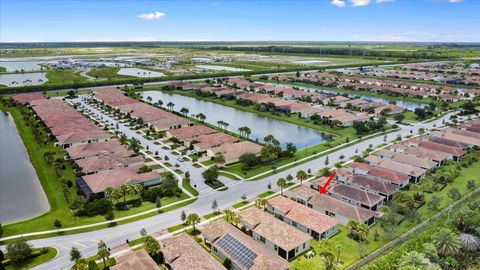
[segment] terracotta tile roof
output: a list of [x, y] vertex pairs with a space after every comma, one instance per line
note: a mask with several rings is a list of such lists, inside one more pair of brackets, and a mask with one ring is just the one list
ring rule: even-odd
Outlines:
[[229, 257], [236, 265], [240, 266], [244, 269], [253, 270], [284, 270], [289, 269], [289, 263], [267, 248], [253, 239], [222, 219], [205, 225], [200, 229], [203, 235], [213, 240], [213, 246], [220, 240], [228, 235], [238, 241], [256, 254], [252, 267], [248, 268], [242, 266], [243, 264], [235, 259], [231, 254], [217, 246], [214, 246], [221, 251], [221, 253]]
[[419, 147], [424, 148], [430, 149], [436, 151], [442, 152], [456, 156], [463, 156], [466, 152], [460, 148], [450, 146], [433, 142], [427, 141], [422, 141], [418, 143]]
[[160, 270], [160, 267], [156, 263], [144, 249], [140, 249], [142, 250], [128, 252], [127, 254], [117, 257], [116, 256], [117, 264], [109, 268], [112, 270], [129, 270], [133, 269], [138, 270]]
[[278, 196], [274, 198], [269, 200], [268, 203], [270, 205], [284, 213], [287, 218], [293, 221], [317, 232], [321, 234], [322, 233], [339, 224], [336, 219], [320, 213], [306, 206], [305, 206], [283, 196]]
[[173, 137], [175, 137], [180, 140], [192, 139], [200, 135], [205, 135], [214, 133], [218, 132], [216, 130], [203, 125], [195, 125], [193, 126], [188, 126], [168, 131]]
[[180, 234], [180, 235], [165, 239], [160, 240], [162, 252], [166, 261], [172, 269], [179, 270], [224, 270], [226, 269], [203, 248], [198, 243], [185, 233]]
[[352, 174], [351, 176], [346, 178], [345, 181], [348, 182], [355, 184], [359, 186], [367, 188], [371, 190], [374, 190], [378, 192], [386, 195], [390, 195], [398, 191], [398, 188], [380, 179], [371, 177], [372, 176], [356, 174]]
[[139, 165], [144, 162], [143, 158], [139, 156], [131, 157], [129, 156], [133, 153], [128, 151], [129, 152], [102, 154], [83, 159], [76, 160], [77, 165], [81, 168], [82, 172], [86, 174], [99, 171], [108, 170], [119, 167], [124, 167], [135, 166]]
[[285, 192], [288, 196], [292, 198], [296, 198], [301, 197], [307, 199], [307, 202], [311, 204], [316, 208], [324, 209], [329, 212], [335, 213], [336, 215], [340, 215], [350, 219], [356, 220], [362, 223], [376, 216], [375, 212], [364, 208], [347, 203], [327, 195], [320, 194], [319, 192], [304, 186], [302, 186], [295, 189]]
[[127, 152], [128, 148], [116, 140], [110, 140], [110, 141], [94, 143], [80, 145], [71, 147], [66, 149], [69, 155], [72, 159], [76, 159], [95, 156], [100, 154], [117, 153]]
[[16, 102], [24, 104], [26, 103], [30, 103], [32, 101], [41, 99], [45, 99], [45, 97], [40, 93], [21, 93], [23, 94], [18, 94], [13, 96], [13, 100]]
[[194, 138], [193, 141], [196, 141], [195, 147], [201, 150], [205, 150], [209, 149], [213, 147], [219, 146], [225, 143], [233, 143], [239, 141], [239, 139], [230, 135], [224, 133], [218, 132], [219, 133], [215, 133], [206, 135], [201, 135]]
[[379, 203], [385, 199], [385, 197], [378, 195], [373, 194], [363, 190], [359, 190], [347, 185], [341, 184], [335, 184], [329, 188], [328, 192], [334, 194], [354, 200], [360, 203], [371, 207]]
[[242, 224], [246, 225], [248, 228], [262, 236], [288, 252], [293, 249], [312, 239], [310, 236], [294, 228], [272, 216], [272, 215], [261, 210], [255, 207], [252, 207], [239, 213]]
[[121, 168], [115, 168], [109, 171], [99, 173], [90, 175], [82, 176], [82, 178], [91, 190], [95, 193], [102, 192], [108, 187], [116, 188], [123, 184], [135, 184], [143, 182], [160, 178], [159, 174], [154, 172], [139, 174], [137, 172], [140, 166], [131, 166], [133, 167]]
[[419, 167], [391, 160], [384, 160], [379, 158], [375, 156], [368, 156], [365, 160], [369, 162], [370, 164], [371, 165], [389, 170], [400, 173], [412, 176], [417, 177], [424, 175], [427, 171]]
[[256, 154], [260, 153], [262, 147], [260, 145], [253, 143], [249, 141], [240, 141], [242, 142], [232, 143], [226, 143], [219, 146], [211, 149], [214, 154], [218, 153], [222, 153], [224, 156], [226, 160], [230, 160], [237, 159], [242, 155], [248, 153]]

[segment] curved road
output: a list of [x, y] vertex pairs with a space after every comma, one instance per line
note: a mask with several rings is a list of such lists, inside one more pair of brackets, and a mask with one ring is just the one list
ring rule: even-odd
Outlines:
[[[94, 255], [97, 250], [97, 243], [101, 240], [105, 241], [108, 246], [112, 248], [125, 243], [126, 239], [135, 239], [140, 237], [139, 230], [144, 227], [149, 233], [161, 231], [180, 223], [180, 214], [183, 209], [187, 214], [194, 212], [202, 216], [212, 212], [211, 205], [213, 200], [216, 199], [221, 209], [229, 207], [233, 204], [241, 201], [242, 194], [246, 194], [249, 199], [254, 198], [267, 190], [267, 186], [270, 182], [274, 191], [279, 190], [276, 186], [276, 180], [289, 174], [295, 175], [297, 171], [301, 169], [306, 170], [311, 169], [314, 173], [324, 166], [324, 157], [322, 157], [257, 181], [238, 181], [229, 183], [229, 189], [226, 191], [216, 191], [203, 189], [197, 201], [187, 206], [148, 218], [110, 228], [95, 231], [76, 234], [29, 241], [36, 247], [48, 246], [56, 248], [59, 252], [56, 258], [51, 261], [36, 268], [37, 269], [69, 269], [72, 264], [69, 260], [69, 251], [72, 246], [76, 246], [82, 253], [85, 258]], [[376, 146], [384, 143], [384, 136], [378, 136], [340, 150], [328, 155], [330, 164], [334, 164], [340, 161], [340, 156], [350, 157], [362, 152], [371, 145]], [[401, 130], [390, 133], [386, 136], [388, 141], [393, 140], [399, 135], [403, 137], [411, 134], [410, 131], [416, 134], [420, 128], [428, 129], [441, 126], [443, 120], [447, 121], [453, 113], [448, 114], [434, 121], [427, 123], [420, 123], [414, 126], [401, 126]]]

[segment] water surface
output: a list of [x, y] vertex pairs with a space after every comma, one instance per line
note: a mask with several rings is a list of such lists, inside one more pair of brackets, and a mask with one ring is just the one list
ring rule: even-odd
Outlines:
[[50, 207], [47, 199], [31, 163], [27, 152], [19, 135], [14, 120], [7, 114], [0, 111], [0, 128], [1, 132], [0, 141], [0, 223], [4, 224], [11, 223], [32, 218], [48, 211]]
[[321, 143], [329, 138], [329, 136], [319, 131], [312, 129], [265, 117], [262, 117], [256, 114], [246, 112], [230, 107], [181, 95], [166, 93], [158, 91], [143, 91], [143, 98], [145, 101], [149, 95], [152, 99], [152, 102], [156, 102], [158, 99], [162, 100], [164, 106], [169, 102], [175, 103], [174, 110], [179, 112], [182, 107], [189, 108], [189, 115], [194, 114], [203, 113], [206, 117], [206, 122], [218, 126], [217, 121], [224, 121], [229, 123], [228, 130], [238, 133], [238, 127], [246, 126], [250, 128], [252, 132], [250, 138], [254, 140], [257, 139], [262, 143], [264, 137], [271, 134], [281, 142], [282, 146], [291, 141], [298, 149], [312, 146]]
[[165, 76], [163, 73], [154, 71], [147, 70], [136, 68], [121, 68], [118, 72], [117, 74], [121, 75], [125, 75], [139, 77], [145, 78], [152, 77], [161, 77]]
[[37, 72], [35, 73], [22, 73], [4, 74], [0, 74], [0, 85], [10, 86], [14, 87], [15, 86], [25, 86], [40, 85], [48, 81], [47, 76], [46, 78], [46, 73], [41, 72]]

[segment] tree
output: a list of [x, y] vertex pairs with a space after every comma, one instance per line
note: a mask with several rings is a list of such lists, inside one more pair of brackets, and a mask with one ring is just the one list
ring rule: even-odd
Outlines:
[[183, 224], [185, 224], [187, 216], [186, 215], [185, 211], [183, 210], [182, 209], [180, 218]]
[[187, 225], [192, 226], [193, 231], [195, 234], [196, 230], [195, 226], [200, 222], [200, 218], [197, 214], [193, 213], [189, 214], [187, 217], [186, 223], [187, 221]]
[[219, 175], [218, 171], [218, 167], [215, 165], [213, 166], [212, 166], [203, 172], [202, 175], [206, 183], [207, 182], [211, 182], [216, 181]]
[[243, 153], [239, 158], [239, 162], [244, 165], [245, 169], [249, 169], [259, 164], [260, 160], [255, 154], [251, 153]]
[[422, 120], [426, 118], [427, 114], [425, 109], [421, 108], [415, 108], [414, 112], [420, 121], [421, 120]]
[[427, 269], [430, 263], [428, 259], [424, 257], [424, 255], [415, 251], [412, 251], [407, 253], [401, 257], [398, 263], [398, 269]]
[[180, 113], [184, 115], [185, 118], [188, 114], [189, 112], [189, 109], [184, 107], [182, 107], [180, 111]]
[[480, 240], [475, 236], [471, 234], [467, 234], [463, 233], [465, 234], [460, 234], [459, 238], [460, 244], [461, 242], [462, 248], [466, 251], [473, 252], [479, 250], [480, 250]]
[[25, 238], [21, 237], [22, 238], [17, 238], [13, 240], [14, 241], [8, 244], [7, 245], [6, 250], [6, 254], [13, 264], [17, 264], [22, 262], [29, 258], [32, 252], [32, 246], [27, 242]]
[[215, 214], [216, 213], [217, 213], [218, 208], [218, 204], [216, 199], [214, 199], [212, 203], [212, 206], [211, 207]]
[[467, 183], [467, 188], [470, 190], [474, 190], [476, 188], [476, 184], [475, 180], [469, 180]]
[[447, 194], [448, 194], [449, 197], [455, 200], [459, 199], [460, 197], [461, 199], [461, 194], [457, 188], [453, 188], [449, 190]]
[[74, 262], [75, 269], [79, 270], [78, 269], [78, 265], [79, 266], [80, 259], [82, 259], [82, 255], [80, 251], [76, 247], [72, 247], [69, 254], [70, 254], [70, 261]]
[[219, 152], [220, 153], [216, 153], [214, 157], [214, 162], [217, 166], [221, 167], [225, 165], [226, 162], [224, 154]]
[[424, 243], [422, 246], [422, 251], [425, 255], [430, 261], [434, 262], [438, 261], [439, 258], [437, 250], [435, 246], [431, 243]]
[[206, 117], [203, 113], [200, 113], [198, 114], [194, 117], [198, 119], [196, 120], [198, 120], [202, 123], [205, 121]]
[[397, 123], [401, 123], [405, 118], [405, 116], [402, 112], [401, 114], [396, 114], [394, 117], [394, 118]]
[[122, 186], [121, 184], [117, 190], [121, 195], [122, 193], [123, 199], [124, 204], [126, 201], [126, 195], [131, 192], [131, 186], [126, 184], [122, 184]]
[[327, 167], [323, 168], [319, 171], [319, 172], [321, 176], [325, 177], [329, 177], [331, 173], [329, 168]]
[[103, 262], [105, 268], [107, 267], [106, 262], [109, 259], [110, 253], [106, 244], [102, 241], [101, 240], [98, 244], [97, 253], [98, 258], [101, 258]]
[[347, 224], [347, 229], [348, 227], [350, 231], [349, 236], [352, 238], [353, 237], [355, 232], [357, 231], [360, 224], [358, 221], [354, 220], [349, 220]]
[[329, 161], [329, 157], [327, 156], [326, 155], [324, 163], [326, 167], [327, 165], [328, 167]]
[[439, 254], [446, 257], [447, 256], [451, 256], [456, 254], [460, 251], [461, 245], [460, 241], [452, 231], [448, 229], [444, 229], [440, 231], [435, 235], [434, 236], [434, 240], [433, 242], [437, 249]]
[[60, 220], [56, 219], [54, 221], [54, 225], [57, 230], [61, 228], [62, 226], [62, 224]]
[[305, 171], [301, 170], [299, 170], [296, 175], [296, 178], [300, 181], [301, 185], [304, 183], [302, 182], [308, 178], [308, 176]]
[[223, 262], [223, 266], [227, 269], [231, 269], [232, 267], [232, 263], [230, 259], [226, 258]]
[[153, 237], [152, 236], [148, 236], [145, 238], [144, 245], [145, 251], [152, 256], [152, 257], [158, 259], [155, 261], [159, 261], [160, 249], [160, 245], [158, 241]]
[[441, 197], [434, 195], [433, 195], [431, 199], [427, 204], [428, 208], [433, 211], [438, 211], [438, 207], [439, 207], [441, 201]]
[[146, 237], [147, 236], [147, 232], [145, 228], [141, 228], [140, 233], [140, 234], [142, 237]]
[[277, 181], [277, 186], [281, 188], [281, 195], [283, 195], [283, 190], [287, 185], [286, 179], [284, 178], [279, 178]]
[[290, 174], [289, 173], [286, 177], [287, 182], [290, 182], [294, 179], [292, 175]]
[[169, 110], [172, 111], [174, 106], [175, 106], [175, 104], [171, 102], [168, 102], [167, 105], [166, 105]]

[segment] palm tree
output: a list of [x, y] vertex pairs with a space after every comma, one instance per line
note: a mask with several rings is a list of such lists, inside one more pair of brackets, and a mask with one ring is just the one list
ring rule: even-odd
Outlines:
[[415, 251], [412, 251], [405, 254], [405, 255], [401, 257], [398, 263], [398, 269], [427, 269], [430, 264], [429, 259], [425, 258], [423, 254]]
[[147, 101], [151, 102], [152, 101], [152, 97], [150, 96], [149, 96], [145, 99], [147, 99]]
[[133, 184], [135, 185], [131, 185], [131, 191], [138, 195], [138, 199], [139, 198], [141, 197], [141, 193], [143, 190], [143, 186], [140, 184]]
[[76, 247], [72, 247], [71, 251], [70, 252], [70, 261], [74, 262], [75, 269], [78, 269], [80, 259], [82, 258], [82, 255], [80, 251]]
[[308, 176], [305, 171], [301, 170], [299, 170], [296, 175], [296, 177], [299, 181], [300, 180], [302, 186], [304, 180], [306, 180]]
[[266, 200], [262, 198], [257, 198], [255, 202], [255, 205], [259, 208], [265, 210], [265, 207], [267, 203], [267, 200]]
[[434, 236], [434, 241], [433, 241], [437, 249], [439, 254], [443, 256], [449, 256], [457, 254], [462, 246], [459, 239], [456, 236], [451, 230], [447, 229], [443, 229]]
[[225, 122], [221, 120], [219, 120], [218, 122], [217, 120], [217, 125], [221, 128], [223, 128]]
[[163, 101], [159, 99], [158, 101], [157, 99], [157, 104], [161, 107], [163, 105]]
[[463, 249], [467, 251], [475, 251], [480, 249], [480, 240], [475, 236], [471, 234], [460, 234], [459, 239]]
[[350, 232], [349, 236], [352, 237], [355, 231], [356, 232], [358, 230], [360, 223], [358, 221], [354, 220], [349, 220], [347, 224], [347, 226], [350, 230]]
[[219, 152], [220, 153], [216, 153], [214, 157], [214, 162], [217, 166], [221, 167], [225, 165], [226, 162], [225, 157], [223, 153]]
[[187, 216], [187, 220], [186, 223], [191, 226], [192, 226], [193, 232], [196, 232], [196, 228], [195, 227], [200, 221], [200, 219], [198, 215], [194, 213], [192, 213]]
[[97, 254], [98, 258], [101, 258], [103, 262], [104, 268], [108, 267], [106, 265], [106, 260], [108, 260], [110, 255], [110, 253], [107, 246], [106, 245], [103, 241], [100, 241], [98, 244], [98, 250]]
[[360, 225], [359, 223], [358, 230], [357, 228], [358, 232], [360, 238], [363, 239], [367, 238], [367, 237], [369, 233], [369, 228], [366, 224], [362, 223]]
[[243, 138], [244, 128], [245, 127], [239, 127], [238, 130], [240, 137]]
[[202, 124], [206, 118], [206, 116], [202, 113], [200, 113], [198, 114], [194, 117], [198, 119], [196, 120], [199, 120]]
[[249, 127], [245, 127], [244, 130], [245, 136], [248, 140], [250, 133], [251, 135], [251, 129]]
[[123, 133], [120, 137], [119, 142], [122, 144], [126, 144], [128, 140], [126, 135], [124, 134]]
[[188, 114], [189, 112], [189, 109], [184, 107], [182, 107], [180, 111], [180, 114], [181, 112], [184, 116], [185, 118]]
[[167, 105], [166, 105], [169, 110], [172, 111], [174, 106], [175, 106], [175, 104], [171, 102], [168, 102]]
[[137, 140], [133, 139], [130, 143], [128, 147], [129, 150], [133, 150], [136, 153], [138, 153], [140, 149], [140, 146]]
[[225, 130], [226, 129], [227, 131], [229, 124], [228, 122], [224, 122], [223, 125]]
[[284, 178], [279, 178], [277, 181], [277, 186], [281, 188], [281, 195], [283, 195], [283, 190], [287, 185], [286, 179]]
[[159, 243], [154, 237], [150, 236], [146, 236], [144, 243], [144, 247], [146, 252], [148, 253], [152, 256], [158, 257], [160, 253], [160, 245]]
[[124, 204], [126, 201], [126, 195], [131, 192], [131, 186], [126, 184], [123, 184], [119, 186], [117, 190], [121, 195], [122, 193], [123, 199]]
[[105, 196], [110, 197], [112, 199], [114, 191], [115, 190], [111, 187], [107, 187], [104, 192]]

